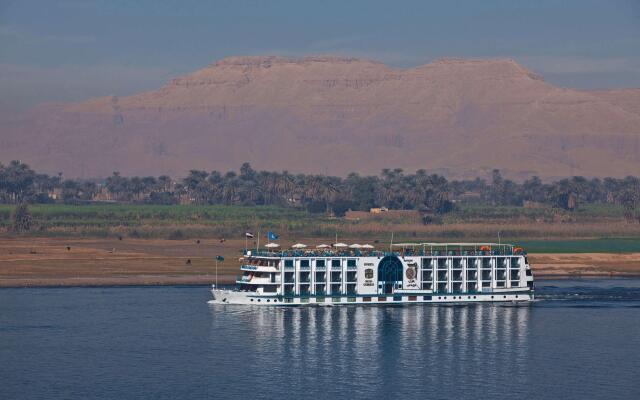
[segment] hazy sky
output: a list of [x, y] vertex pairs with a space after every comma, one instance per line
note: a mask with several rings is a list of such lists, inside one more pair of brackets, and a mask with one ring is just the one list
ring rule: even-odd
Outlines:
[[315, 54], [338, 54], [370, 58], [398, 67], [415, 66], [443, 56], [468, 57], [512, 57], [557, 85], [582, 88], [619, 87], [640, 87], [640, 0], [547, 0], [464, 1], [388, 0], [289, 1], [95, 0], [0, 0], [0, 111], [23, 110], [39, 102], [77, 100], [100, 95], [125, 95], [156, 87], [170, 78], [202, 67], [226, 56], [269, 54], [296, 56]]

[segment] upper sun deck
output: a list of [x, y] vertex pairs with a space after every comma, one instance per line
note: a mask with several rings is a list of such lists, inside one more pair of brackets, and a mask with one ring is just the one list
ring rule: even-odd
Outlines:
[[244, 255], [248, 257], [275, 258], [321, 258], [344, 257], [381, 257], [393, 255], [402, 257], [409, 256], [507, 256], [527, 254], [522, 248], [511, 244], [489, 243], [401, 243], [390, 245], [388, 250], [380, 250], [373, 248], [355, 247], [344, 244], [340, 246], [321, 245], [321, 248], [311, 249], [302, 248], [282, 249], [271, 249], [245, 250]]

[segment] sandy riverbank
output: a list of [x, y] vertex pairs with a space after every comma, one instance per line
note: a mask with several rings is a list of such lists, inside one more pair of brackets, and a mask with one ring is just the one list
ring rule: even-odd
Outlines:
[[[239, 272], [240, 249], [245, 246], [243, 240], [198, 240], [98, 239], [23, 238], [1, 238], [0, 243], [0, 287], [60, 286], [204, 284], [213, 283], [215, 279], [215, 255], [223, 255], [226, 261], [218, 265], [218, 283], [232, 283]], [[536, 278], [569, 277], [609, 277], [640, 276], [640, 253], [581, 253], [577, 254], [529, 254]]]

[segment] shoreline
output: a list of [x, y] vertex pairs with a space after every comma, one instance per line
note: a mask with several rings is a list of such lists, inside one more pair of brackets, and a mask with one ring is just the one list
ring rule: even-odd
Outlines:
[[[175, 286], [198, 286], [209, 287], [214, 283], [209, 276], [196, 277], [192, 276], [188, 277], [167, 277], [157, 276], [142, 279], [120, 278], [106, 278], [102, 279], [90, 278], [62, 279], [37, 279], [25, 281], [19, 280], [12, 282], [9, 280], [0, 280], [0, 290], [4, 289], [51, 288], [88, 288], [111, 287], [152, 287]], [[636, 279], [640, 279], [640, 274], [584, 275], [571, 274], [556, 275], [550, 274], [535, 276], [536, 282], [558, 280], [573, 280]], [[235, 284], [235, 280], [221, 279], [219, 278], [219, 285], [223, 285], [227, 286]]]
[[[155, 239], [124, 239], [89, 238], [77, 239], [51, 238], [12, 238], [0, 240], [0, 288], [43, 287], [130, 286], [199, 285], [208, 285], [215, 282], [215, 256], [222, 255], [226, 260], [218, 264], [218, 282], [222, 285], [234, 284], [239, 273], [241, 249], [244, 245], [244, 239], [163, 240]], [[640, 253], [529, 253], [529, 259], [536, 280], [563, 279], [587, 279], [640, 278]]]

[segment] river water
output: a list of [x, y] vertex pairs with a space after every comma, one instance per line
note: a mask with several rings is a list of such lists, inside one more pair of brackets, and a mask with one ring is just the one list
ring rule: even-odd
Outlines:
[[640, 279], [586, 280], [538, 281], [538, 301], [528, 306], [489, 305], [433, 306], [423, 305], [292, 308], [210, 305], [207, 286], [0, 289], [0, 399], [46, 398], [51, 399], [205, 398], [226, 399], [350, 398], [455, 399], [519, 398], [528, 399], [640, 399]]

